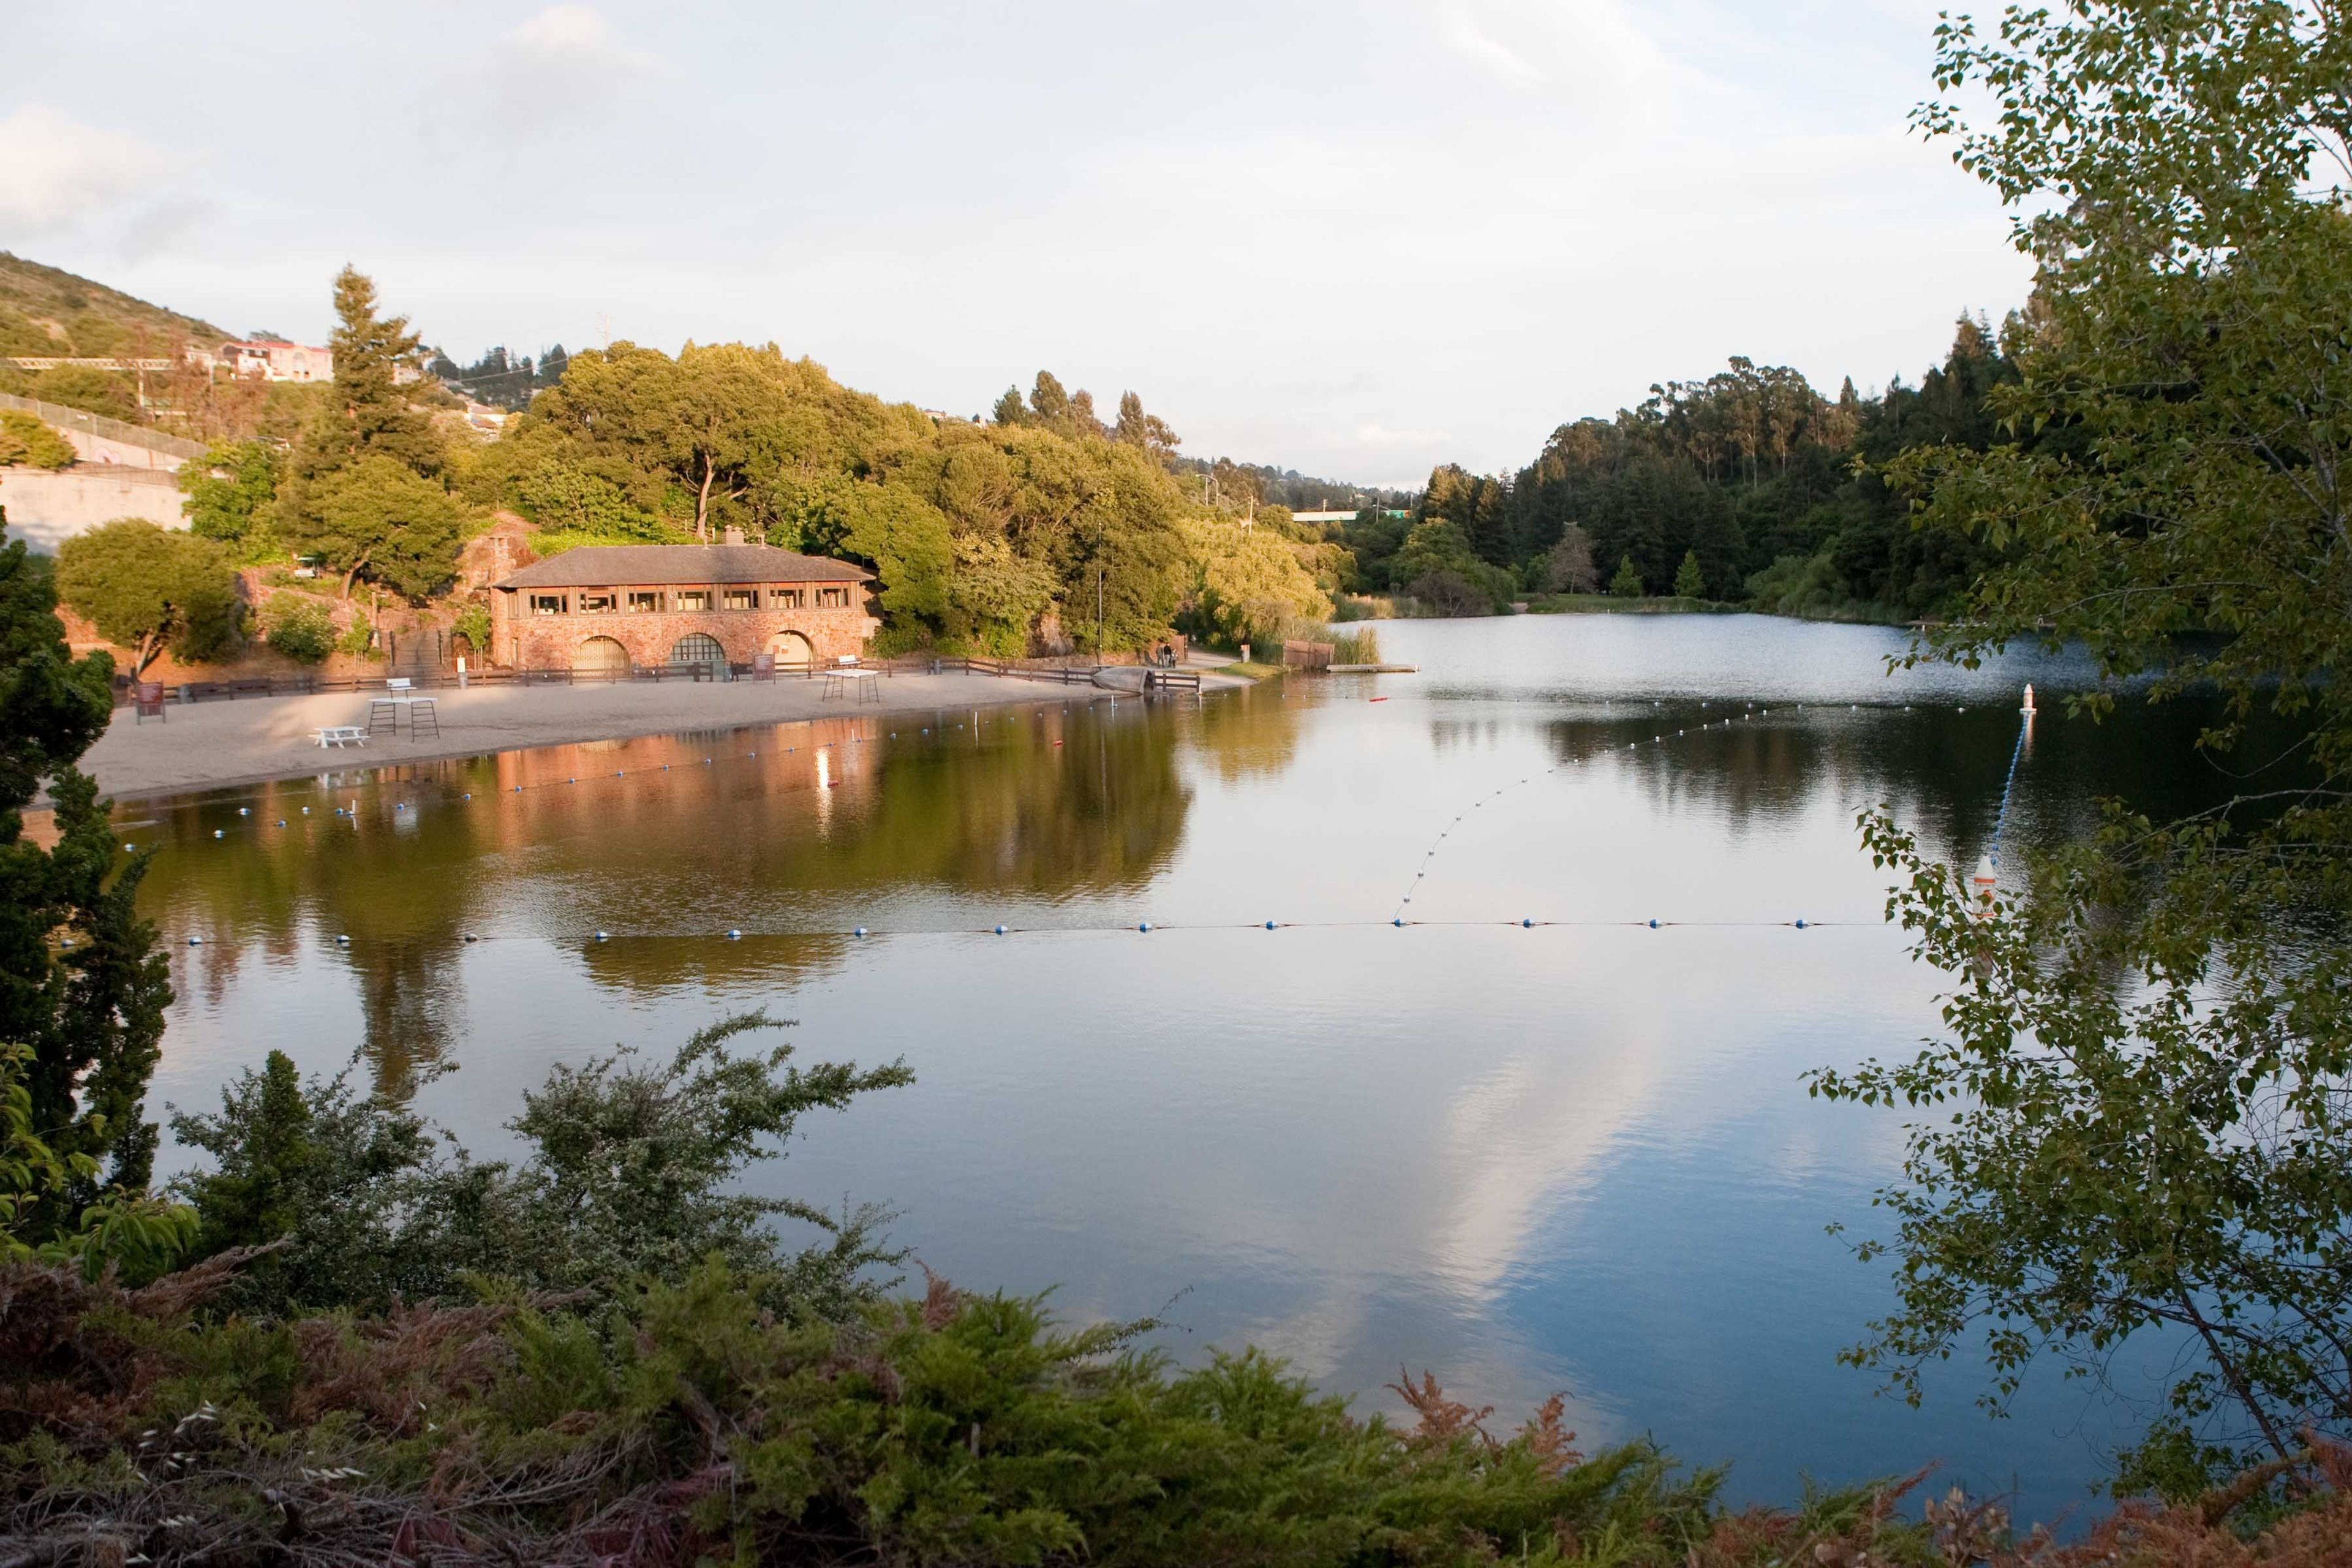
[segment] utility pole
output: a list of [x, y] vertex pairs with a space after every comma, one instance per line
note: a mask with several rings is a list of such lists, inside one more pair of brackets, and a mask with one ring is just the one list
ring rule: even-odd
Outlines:
[[1103, 644], [1104, 602], [1104, 569], [1098, 562], [1097, 570], [1097, 619], [1096, 649], [1097, 660], [1101, 659]]

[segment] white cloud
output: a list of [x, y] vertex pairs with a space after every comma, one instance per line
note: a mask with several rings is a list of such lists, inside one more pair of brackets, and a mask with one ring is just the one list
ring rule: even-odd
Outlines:
[[0, 124], [0, 228], [30, 237], [63, 232], [113, 215], [141, 200], [176, 172], [180, 161], [132, 136], [83, 124], [39, 103], [23, 105]]
[[635, 70], [650, 63], [647, 57], [625, 47], [605, 19], [591, 6], [575, 4], [553, 4], [508, 32], [503, 41], [507, 52], [521, 60], [565, 70]]

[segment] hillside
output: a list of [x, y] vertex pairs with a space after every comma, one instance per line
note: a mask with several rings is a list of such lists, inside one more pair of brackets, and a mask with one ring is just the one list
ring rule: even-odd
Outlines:
[[79, 276], [0, 250], [0, 355], [45, 354], [99, 356], [134, 353], [143, 336], [150, 354], [161, 354], [171, 340], [180, 337], [215, 343], [234, 335], [208, 322], [160, 307]]

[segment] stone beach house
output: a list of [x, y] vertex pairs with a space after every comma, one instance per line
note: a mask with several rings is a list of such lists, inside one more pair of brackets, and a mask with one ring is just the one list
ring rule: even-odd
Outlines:
[[706, 545], [581, 546], [521, 568], [491, 584], [492, 658], [513, 668], [619, 677], [633, 668], [692, 664], [748, 667], [767, 654], [781, 667], [828, 662], [861, 652], [880, 624], [871, 610], [873, 574], [850, 563], [744, 542], [731, 530], [727, 542]]

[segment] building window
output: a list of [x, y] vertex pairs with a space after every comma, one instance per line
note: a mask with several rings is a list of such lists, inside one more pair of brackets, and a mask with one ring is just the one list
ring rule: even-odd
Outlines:
[[530, 599], [530, 610], [533, 615], [561, 615], [566, 613], [565, 596], [562, 595], [531, 595]]
[[778, 588], [771, 591], [771, 605], [777, 608], [803, 608], [806, 605], [806, 590], [799, 588]]
[[586, 614], [614, 613], [617, 607], [617, 596], [610, 591], [597, 592], [583, 592], [579, 597], [578, 613]]
[[708, 611], [711, 606], [711, 595], [709, 590], [679, 590], [674, 595], [674, 608], [678, 611]]
[[627, 609], [633, 613], [659, 613], [663, 608], [663, 596], [659, 592], [632, 591], [627, 595]]
[[846, 607], [848, 604], [848, 589], [843, 586], [827, 586], [817, 589], [817, 604], [819, 607]]
[[754, 589], [729, 589], [724, 592], [723, 605], [728, 610], [755, 610], [758, 606], [758, 591]]

